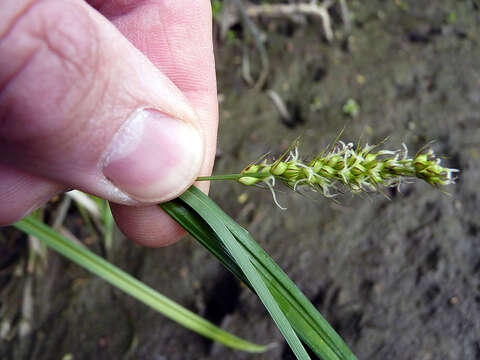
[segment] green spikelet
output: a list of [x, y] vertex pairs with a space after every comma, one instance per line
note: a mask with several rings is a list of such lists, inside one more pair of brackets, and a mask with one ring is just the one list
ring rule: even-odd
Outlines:
[[292, 150], [285, 160], [269, 163], [266, 159], [260, 164], [250, 166], [242, 171], [238, 179], [239, 182], [245, 185], [252, 185], [261, 182], [265, 183], [272, 189], [276, 179], [296, 191], [302, 188], [309, 188], [322, 194], [327, 197], [335, 196], [341, 188], [347, 188], [354, 193], [378, 191], [380, 186], [387, 187], [399, 186], [403, 182], [410, 179], [419, 178], [436, 187], [452, 184], [456, 181], [452, 175], [459, 170], [444, 167], [440, 165], [441, 160], [436, 157], [432, 149], [418, 153], [412, 158], [408, 157], [408, 151], [406, 146], [397, 151], [383, 150], [374, 152], [376, 146], [366, 145], [361, 149], [355, 149], [352, 143], [346, 144], [339, 140], [329, 151], [318, 156], [309, 162], [305, 162], [299, 159], [297, 146]]

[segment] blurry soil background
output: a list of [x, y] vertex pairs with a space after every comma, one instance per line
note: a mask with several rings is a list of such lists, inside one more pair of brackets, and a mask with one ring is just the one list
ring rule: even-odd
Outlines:
[[[436, 153], [447, 155], [442, 164], [461, 170], [457, 184], [448, 188], [451, 197], [419, 181], [387, 192], [391, 201], [379, 194], [360, 196], [343, 195], [335, 202], [312, 195], [310, 200], [289, 192], [278, 193], [279, 202], [289, 209], [283, 212], [274, 205], [270, 191], [227, 182], [212, 183], [211, 196], [265, 248], [347, 342], [359, 359], [480, 359], [480, 145], [480, 4], [472, 0], [385, 0], [333, 2], [321, 16], [290, 13], [279, 16], [266, 12], [254, 13], [256, 3], [243, 3], [258, 34], [254, 35], [233, 4], [215, 2], [216, 10], [215, 39], [220, 105], [220, 129], [215, 173], [237, 172], [264, 153], [281, 154], [297, 136], [301, 136], [300, 154], [307, 159], [323, 151], [345, 125], [343, 140], [377, 143], [389, 136], [385, 148], [399, 149], [404, 141], [413, 154], [430, 141]], [[63, 225], [92, 248], [149, 285], [233, 333], [259, 343], [277, 343], [269, 353], [254, 355], [238, 352], [213, 343], [181, 327], [53, 253], [49, 253], [46, 266], [27, 267], [29, 250], [27, 238], [11, 228], [2, 229], [0, 246], [0, 359], [147, 359], [151, 360], [248, 359], [295, 359], [260, 302], [197, 243], [189, 238], [162, 250], [137, 247], [117, 233], [111, 250], [90, 239], [76, 207], [71, 206]], [[62, 197], [48, 206], [46, 220], [52, 222], [62, 205]], [[256, 39], [262, 40], [269, 64], [263, 59]], [[266, 74], [265, 82], [255, 89], [255, 80]]]

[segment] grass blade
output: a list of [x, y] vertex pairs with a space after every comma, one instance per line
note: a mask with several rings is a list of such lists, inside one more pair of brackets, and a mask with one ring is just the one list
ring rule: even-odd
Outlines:
[[[237, 264], [232, 262], [232, 256], [226, 247], [221, 245], [222, 241], [209, 224], [211, 219], [201, 219], [199, 214], [212, 214], [226, 226], [236, 241], [246, 251], [250, 262], [261, 276], [263, 281], [298, 335], [320, 358], [327, 360], [352, 360], [357, 359], [343, 341], [328, 323], [288, 277], [253, 239], [246, 230], [239, 225], [219, 208], [211, 199], [195, 187], [191, 187], [180, 198], [165, 204], [160, 205], [168, 214], [182, 225], [189, 224], [185, 229], [189, 232], [210, 251], [231, 271], [241, 280], [245, 282], [245, 276]], [[246, 284], [253, 288], [248, 280]]]
[[[189, 204], [209, 225], [216, 234], [235, 261], [242, 270], [251, 285], [265, 306], [293, 351], [299, 360], [310, 360], [310, 358], [291, 325], [277, 302], [267, 287], [262, 277], [250, 261], [250, 257], [248, 253], [235, 238], [215, 211], [212, 211], [208, 204], [212, 200], [205, 196], [197, 196], [197, 193], [193, 192], [188, 194]], [[207, 198], [208, 202], [205, 202], [205, 198]]]
[[222, 242], [204, 219], [200, 216], [181, 200], [177, 198], [168, 202], [159, 205], [164, 211], [185, 229], [205, 247], [228, 269], [240, 280], [246, 284], [253, 291], [254, 291], [245, 275], [226, 249]]
[[185, 327], [213, 340], [233, 348], [250, 352], [265, 352], [269, 347], [251, 343], [228, 333], [162, 295], [85, 248], [73, 243], [43, 223], [31, 217], [27, 217], [14, 224], [15, 227], [43, 241], [51, 248], [120, 289]]

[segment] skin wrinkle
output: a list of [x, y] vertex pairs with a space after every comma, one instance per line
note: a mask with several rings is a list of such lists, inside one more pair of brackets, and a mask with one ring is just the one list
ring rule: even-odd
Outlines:
[[27, 57], [20, 65], [12, 74], [7, 75], [6, 80], [1, 82], [0, 85], [0, 97], [4, 92], [5, 90], [12, 81], [13, 79], [17, 78], [19, 74], [23, 72], [23, 71], [31, 62], [35, 56], [37, 52], [37, 50], [33, 50]]
[[[35, 169], [39, 172], [46, 174], [56, 171], [56, 164], [45, 163], [44, 158], [58, 158], [58, 155], [69, 151], [69, 149], [72, 145], [72, 138], [75, 138], [76, 131], [80, 128], [80, 126], [69, 128], [69, 122], [67, 121], [62, 123], [60, 127], [55, 128], [50, 134], [46, 134], [40, 137], [35, 137], [26, 142], [22, 141], [22, 144], [24, 156], [30, 158], [31, 170]], [[65, 171], [73, 171], [77, 172], [82, 170], [84, 166], [82, 162], [87, 162], [95, 161], [95, 157], [90, 159], [86, 155], [78, 161], [72, 162], [73, 161], [61, 162]], [[6, 149], [8, 155], [8, 147], [15, 149], [19, 145], [15, 142], [9, 141], [7, 137], [3, 142], [2, 146]], [[17, 158], [10, 159], [3, 156], [3, 160], [13, 166], [19, 166]], [[59, 132], [63, 132], [71, 135], [59, 137], [55, 136]], [[88, 149], [93, 145], [90, 143], [86, 143], [82, 145]], [[72, 169], [78, 169], [77, 171]]]
[[[194, 43], [211, 43], [211, 39], [196, 35], [205, 33], [200, 29], [212, 27], [210, 17], [203, 16], [201, 20], [193, 23], [198, 24], [192, 29], [185, 30], [186, 26], [181, 26], [184, 22], [199, 14], [192, 10], [192, 14], [183, 14], [178, 16], [174, 8], [170, 10], [171, 5], [163, 3], [161, 7], [157, 8], [152, 12], [144, 10], [141, 19], [129, 23], [124, 19], [118, 19], [119, 28], [124, 31], [140, 28], [143, 36], [131, 39], [143, 51], [151, 56], [152, 61], [156, 64], [161, 64], [161, 69], [182, 91], [190, 99], [201, 98], [201, 103], [196, 99], [196, 111], [200, 118], [203, 127], [209, 118], [216, 111], [217, 103], [209, 104], [210, 100], [209, 96], [197, 96], [209, 93], [214, 99], [216, 95], [216, 87], [209, 82], [205, 81], [203, 72], [190, 71], [193, 68], [202, 69], [209, 68], [208, 64], [214, 64], [213, 51], [208, 51], [209, 56], [205, 60], [198, 54], [203, 52], [207, 45], [202, 48], [196, 47], [192, 50], [183, 47], [179, 48], [177, 44], [183, 42], [185, 38], [199, 37]], [[164, 17], [170, 19], [168, 28], [165, 27], [165, 22], [161, 21], [162, 17], [158, 12], [168, 12]], [[168, 58], [174, 58], [178, 60], [174, 62], [164, 61]], [[146, 44], [158, 44], [154, 49]], [[152, 41], [150, 37], [156, 37], [156, 41]], [[192, 63], [200, 63], [193, 67]], [[161, 33], [161, 36], [154, 36]], [[209, 167], [214, 164], [212, 161]]]
[[[149, 3], [142, 5], [141, 9], [137, 9], [127, 17], [115, 19], [115, 23], [120, 30], [126, 34], [130, 41], [134, 43], [141, 51], [147, 54], [155, 65], [161, 64], [160, 68], [175, 84], [181, 88], [182, 92], [187, 93], [193, 98], [197, 97], [197, 94], [205, 94], [208, 89], [208, 93], [216, 95], [216, 89], [213, 89], [210, 83], [204, 79], [204, 73], [192, 71], [191, 63], [193, 58], [197, 63], [201, 57], [198, 50], [191, 54], [188, 53], [188, 48], [181, 48], [181, 56], [175, 55], [179, 53], [173, 50], [178, 47], [178, 43], [182, 43], [185, 38], [190, 38], [192, 34], [177, 35], [173, 36], [171, 35], [186, 26], [169, 24], [169, 28], [165, 27], [166, 22], [161, 20], [175, 15], [175, 9], [171, 10], [164, 4], [153, 7], [150, 11], [147, 6]], [[210, 50], [208, 60], [201, 60], [199, 65], [194, 68], [208, 68], [208, 64], [214, 64], [213, 55]], [[208, 28], [206, 23], [208, 19], [201, 21], [197, 21], [202, 25], [197, 25], [199, 31], [191, 31], [195, 36], [195, 33], [203, 33], [202, 28]], [[183, 24], [189, 16], [184, 14], [179, 19], [178, 23]], [[170, 62], [163, 60], [169, 58], [174, 58], [178, 61]], [[141, 11], [143, 16], [134, 17], [134, 14]], [[200, 41], [210, 43], [204, 38], [200, 38], [196, 43]], [[192, 80], [197, 72], [198, 74], [198, 80]], [[171, 12], [162, 17], [161, 12]], [[199, 17], [193, 10], [191, 15]], [[173, 42], [169, 41], [170, 38], [174, 38]], [[205, 44], [204, 48], [208, 48]]]
[[[96, 88], [95, 84], [99, 83], [98, 78], [99, 74], [98, 71], [101, 61], [100, 40], [97, 36], [97, 31], [93, 31], [91, 27], [92, 23], [89, 14], [79, 7], [80, 13], [76, 13], [74, 36], [65, 29], [73, 30], [64, 26], [64, 23], [56, 21], [50, 24], [50, 19], [47, 20], [49, 24], [43, 24], [42, 34], [40, 40], [44, 39], [49, 50], [59, 58], [64, 65], [67, 73], [72, 74], [74, 79], [81, 79], [81, 92], [77, 93], [79, 86], [76, 86], [75, 94], [73, 103], [68, 105], [68, 111], [63, 112], [71, 114], [74, 119], [76, 116], [74, 109], [81, 109], [82, 113], [85, 111], [85, 104], [93, 97], [88, 95]], [[91, 106], [90, 107], [93, 114], [95, 107]], [[77, 43], [82, 43], [80, 49]], [[75, 70], [70, 69], [70, 64]], [[87, 42], [84, 38], [88, 38]]]
[[4, 91], [8, 86], [28, 65], [32, 60], [35, 55], [35, 52], [32, 52], [22, 64], [12, 74], [8, 75], [6, 80], [1, 83], [0, 84], [0, 138], [3, 138], [1, 134], [5, 133], [8, 126], [8, 120], [12, 114], [14, 106], [7, 102], [6, 104], [2, 104], [2, 99]]
[[[28, 57], [21, 68], [16, 70], [11, 76], [7, 84], [2, 84], [1, 94], [5, 93], [5, 88], [10, 83], [19, 77], [24, 70], [29, 70], [29, 65], [36, 66], [35, 61], [38, 57], [46, 57], [45, 53], [52, 54], [62, 64], [68, 73], [72, 74], [69, 78], [76, 79], [80, 79], [75, 83], [82, 83], [82, 86], [77, 86], [74, 92], [68, 91], [64, 93], [59, 93], [60, 97], [56, 106], [59, 109], [66, 107], [66, 111], [60, 111], [70, 115], [62, 123], [58, 122], [54, 128], [49, 131], [53, 137], [59, 131], [65, 131], [70, 132], [72, 136], [80, 130], [71, 124], [82, 125], [70, 120], [77, 118], [75, 109], [80, 109], [85, 112], [84, 103], [89, 100], [95, 81], [99, 65], [99, 50], [98, 40], [91, 42], [91, 38], [96, 39], [96, 35], [89, 37], [87, 48], [90, 48], [85, 55], [85, 46], [80, 49], [73, 47], [69, 49], [65, 49], [65, 45], [69, 43], [76, 43], [76, 39], [71, 37], [68, 33], [64, 31], [62, 24], [57, 21], [51, 21], [47, 15], [35, 15], [33, 23], [28, 17], [21, 20], [29, 21], [34, 24], [32, 29], [30, 23], [28, 23], [29, 34], [32, 39], [38, 39], [41, 45], [38, 47], [32, 46], [32, 53]], [[81, 27], [91, 34], [95, 33], [90, 30], [90, 21], [86, 20]], [[17, 20], [17, 26], [26, 25]], [[60, 34], [59, 38], [55, 39], [53, 34]], [[83, 18], [90, 16], [83, 11]], [[31, 131], [34, 133], [33, 137], [37, 137], [36, 131]], [[94, 107], [92, 107], [92, 115], [94, 111]], [[50, 136], [47, 132], [46, 137]], [[77, 24], [79, 18], [77, 15]], [[46, 48], [45, 52], [41, 50]], [[15, 96], [13, 101], [17, 100]], [[73, 100], [71, 94], [73, 94]]]
[[18, 20], [21, 18], [26, 14], [37, 4], [43, 0], [31, 0], [21, 11], [17, 12], [15, 16], [13, 17], [12, 18], [10, 22], [3, 27], [5, 28], [1, 30], [0, 37], [0, 43], [6, 36], [10, 35], [9, 34], [15, 26]]
[[[55, 152], [62, 151], [62, 145], [68, 145], [69, 140], [81, 131], [82, 131], [86, 124], [79, 122], [72, 121], [76, 116], [74, 110], [70, 110], [65, 113], [71, 114], [68, 117], [62, 118], [62, 121], [55, 122], [55, 126], [50, 128], [32, 129], [32, 123], [28, 124], [30, 129], [28, 132], [29, 136], [24, 131], [21, 139], [17, 139], [16, 141], [27, 142], [35, 147], [48, 149], [52, 147], [49, 146], [50, 140], [55, 139]], [[87, 89], [85, 87], [85, 93], [78, 94], [78, 102], [73, 105], [72, 109], [81, 107], [81, 103], [85, 100]], [[11, 142], [12, 135], [7, 133], [7, 138], [3, 137], [6, 142]], [[69, 136], [57, 137], [58, 132], [67, 134]], [[43, 56], [43, 54], [38, 53], [32, 57]], [[12, 119], [8, 121], [8, 117], [4, 122], [13, 121], [16, 121]], [[38, 131], [41, 131], [42, 136], [38, 136]], [[15, 97], [12, 101], [18, 101]], [[11, 125], [15, 128], [15, 124]], [[58, 107], [61, 107], [59, 102]], [[92, 114], [94, 110], [92, 107]], [[11, 104], [9, 107], [13, 107]], [[62, 144], [62, 139], [64, 140]]]
[[59, 184], [55, 184], [16, 169], [12, 169], [0, 162], [0, 202], [13, 205], [7, 208], [0, 208], [0, 226], [9, 224], [16, 221], [22, 217], [27, 213], [34, 208], [39, 206], [55, 194], [64, 191], [65, 187]]
[[[97, 86], [94, 86], [93, 83], [97, 83], [93, 77], [91, 77], [91, 83], [84, 87], [77, 87], [74, 91], [73, 101], [69, 91], [56, 100], [58, 109], [65, 108], [69, 110], [60, 110], [59, 113], [68, 114], [59, 121], [55, 122], [55, 125], [50, 132], [45, 134], [45, 141], [47, 142], [53, 138], [54, 139], [56, 151], [60, 151], [67, 150], [69, 142], [73, 138], [79, 133], [85, 132], [89, 125], [87, 121], [74, 121], [77, 117], [79, 112], [83, 115], [88, 107], [91, 119], [96, 110], [93, 104], [89, 107], [84, 106], [85, 103], [89, 103], [91, 98], [95, 98], [95, 96], [89, 96]], [[66, 134], [60, 138], [56, 136], [57, 133]], [[40, 146], [44, 146], [44, 144], [39, 144]], [[65, 144], [66, 148], [62, 148]], [[63, 104], [68, 103], [68, 105]]]
[[[78, 42], [74, 39], [68, 36], [64, 39], [56, 40], [52, 40], [52, 35], [58, 34], [67, 35], [64, 30], [69, 27], [61, 26], [58, 22], [57, 17], [54, 16], [55, 20], [51, 20], [52, 16], [49, 14], [46, 16], [35, 16], [34, 20], [40, 20], [40, 29], [31, 29], [30, 35], [34, 38], [38, 38], [42, 45], [46, 45], [50, 52], [58, 55], [58, 58], [64, 60], [65, 64], [72, 64], [83, 77], [91, 78], [92, 83], [95, 74], [90, 75], [90, 72], [83, 72], [84, 67], [83, 64], [86, 60], [97, 59], [98, 57], [91, 54], [98, 54], [98, 40], [95, 32], [90, 29], [91, 21], [84, 25], [84, 30], [88, 31], [89, 39], [88, 44], [95, 44], [95, 49], [85, 54], [84, 48], [82, 51], [73, 51], [74, 54], [67, 55], [61, 50], [70, 45]], [[8, 29], [6, 34], [4, 33], [0, 38], [0, 42], [5, 41], [24, 18], [31, 20], [27, 17], [35, 5], [41, 5], [48, 2], [36, 0], [28, 5], [22, 12], [18, 13], [11, 25]], [[69, 6], [73, 6], [80, 11], [84, 11], [84, 9], [71, 3], [63, 3]], [[33, 49], [29, 59], [39, 50]], [[77, 11], [76, 23], [83, 17], [78, 17]], [[0, 93], [3, 89], [3, 83], [0, 87]], [[67, 65], [66, 70], [71, 71]], [[90, 88], [87, 83], [86, 89]], [[64, 19], [60, 15], [59, 19]], [[82, 58], [77, 60], [77, 56]], [[92, 37], [95, 41], [91, 41]]]
[[[75, 71], [82, 76], [80, 78], [87, 78], [92, 84], [93, 78], [90, 71], [85, 71], [86, 68], [90, 69], [95, 68], [92, 66], [85, 66], [83, 59], [77, 59], [77, 55], [83, 53], [82, 51], [74, 50], [75, 45], [70, 47], [72, 48], [66, 51], [65, 47], [77, 43], [76, 39], [69, 38], [68, 36], [64, 39], [53, 39], [53, 36], [58, 34], [67, 35], [57, 29], [62, 29], [60, 27], [52, 29], [44, 29], [42, 36], [39, 36], [39, 40], [44, 40], [44, 43], [48, 51], [54, 54], [60, 59], [63, 66], [67, 73], [72, 73]], [[98, 57], [98, 51], [92, 51], [89, 55], [96, 54], [92, 56], [83, 56], [89, 63], [91, 58], [95, 59]], [[95, 45], [98, 41], [94, 41]], [[67, 54], [68, 51], [71, 54]], [[96, 59], [96, 63], [99, 63]]]
[[[203, 92], [206, 90], [211, 90], [209, 84], [204, 81], [202, 75], [198, 73], [198, 76], [195, 80], [195, 72], [189, 71], [189, 67], [184, 65], [194, 62], [198, 64], [198, 68], [204, 68], [207, 63], [212, 61], [212, 58], [207, 61], [200, 58], [199, 59], [197, 51], [194, 53], [189, 53], [187, 49], [179, 49], [176, 45], [185, 37], [195, 36], [194, 34], [189, 33], [176, 36], [179, 38], [166, 37], [164, 43], [166, 46], [168, 52], [172, 57], [179, 58], [179, 62], [170, 63], [162, 69], [168, 74], [171, 74], [170, 77], [174, 83], [178, 83], [183, 84], [182, 89], [184, 93], [194, 90], [197, 92]], [[179, 51], [183, 52], [181, 57], [173, 55]], [[159, 24], [155, 26], [163, 27], [163, 24]], [[170, 29], [164, 29], [164, 31], [173, 31]], [[184, 80], [188, 78], [188, 82]], [[198, 42], [202, 41], [200, 38]]]
[[[204, 81], [204, 77], [202, 73], [191, 71], [192, 66], [190, 65], [193, 61], [199, 65], [195, 67], [203, 69], [209, 66], [207, 65], [215, 62], [211, 53], [206, 60], [204, 56], [199, 56], [199, 53], [205, 53], [201, 48], [196, 46], [193, 52], [188, 48], [177, 46], [187, 38], [198, 38], [194, 43], [208, 43], [212, 41], [197, 35], [203, 33], [201, 29], [211, 25], [205, 21], [197, 21], [198, 25], [194, 28], [190, 29], [182, 24], [187, 20], [183, 20], [190, 14], [180, 16], [176, 16], [175, 11], [168, 9], [168, 5], [162, 4], [161, 8], [149, 10], [145, 8], [147, 4], [141, 9], [143, 17], [133, 20], [119, 18], [115, 20], [116, 24], [121, 31], [130, 33], [134, 32], [136, 36], [128, 35], [129, 39], [141, 50], [149, 55], [154, 64], [162, 63], [161, 70], [176, 84], [181, 88], [182, 92], [187, 92], [194, 89], [199, 93], [210, 90], [210, 84]], [[173, 17], [179, 21], [169, 21], [167, 28], [165, 22], [161, 21], [162, 17], [158, 12], [170, 12], [170, 17]], [[162, 59], [173, 58], [178, 60], [174, 62], [167, 62]], [[193, 11], [190, 17], [200, 17]], [[133, 12], [140, 12], [139, 8]], [[176, 53], [181, 53], [181, 56], [177, 56]], [[198, 73], [198, 79], [194, 78]]]

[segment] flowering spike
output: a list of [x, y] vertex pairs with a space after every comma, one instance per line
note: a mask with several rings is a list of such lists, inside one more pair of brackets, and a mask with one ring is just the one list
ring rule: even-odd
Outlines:
[[238, 181], [245, 185], [250, 185], [265, 182], [274, 195], [273, 187], [277, 179], [295, 191], [304, 188], [309, 188], [322, 194], [327, 197], [334, 197], [344, 186], [354, 193], [378, 191], [382, 192], [379, 186], [390, 187], [398, 186], [406, 179], [419, 178], [436, 187], [456, 183], [452, 174], [460, 170], [442, 167], [439, 160], [431, 149], [419, 151], [413, 158], [408, 158], [408, 150], [405, 144], [402, 144], [402, 148], [396, 151], [384, 150], [373, 152], [377, 145], [366, 144], [361, 148], [351, 143], [344, 143], [338, 139], [328, 151], [319, 155], [309, 162], [304, 162], [299, 159], [298, 150], [296, 143], [279, 159], [269, 164], [266, 159], [261, 164], [248, 167], [241, 172]]

